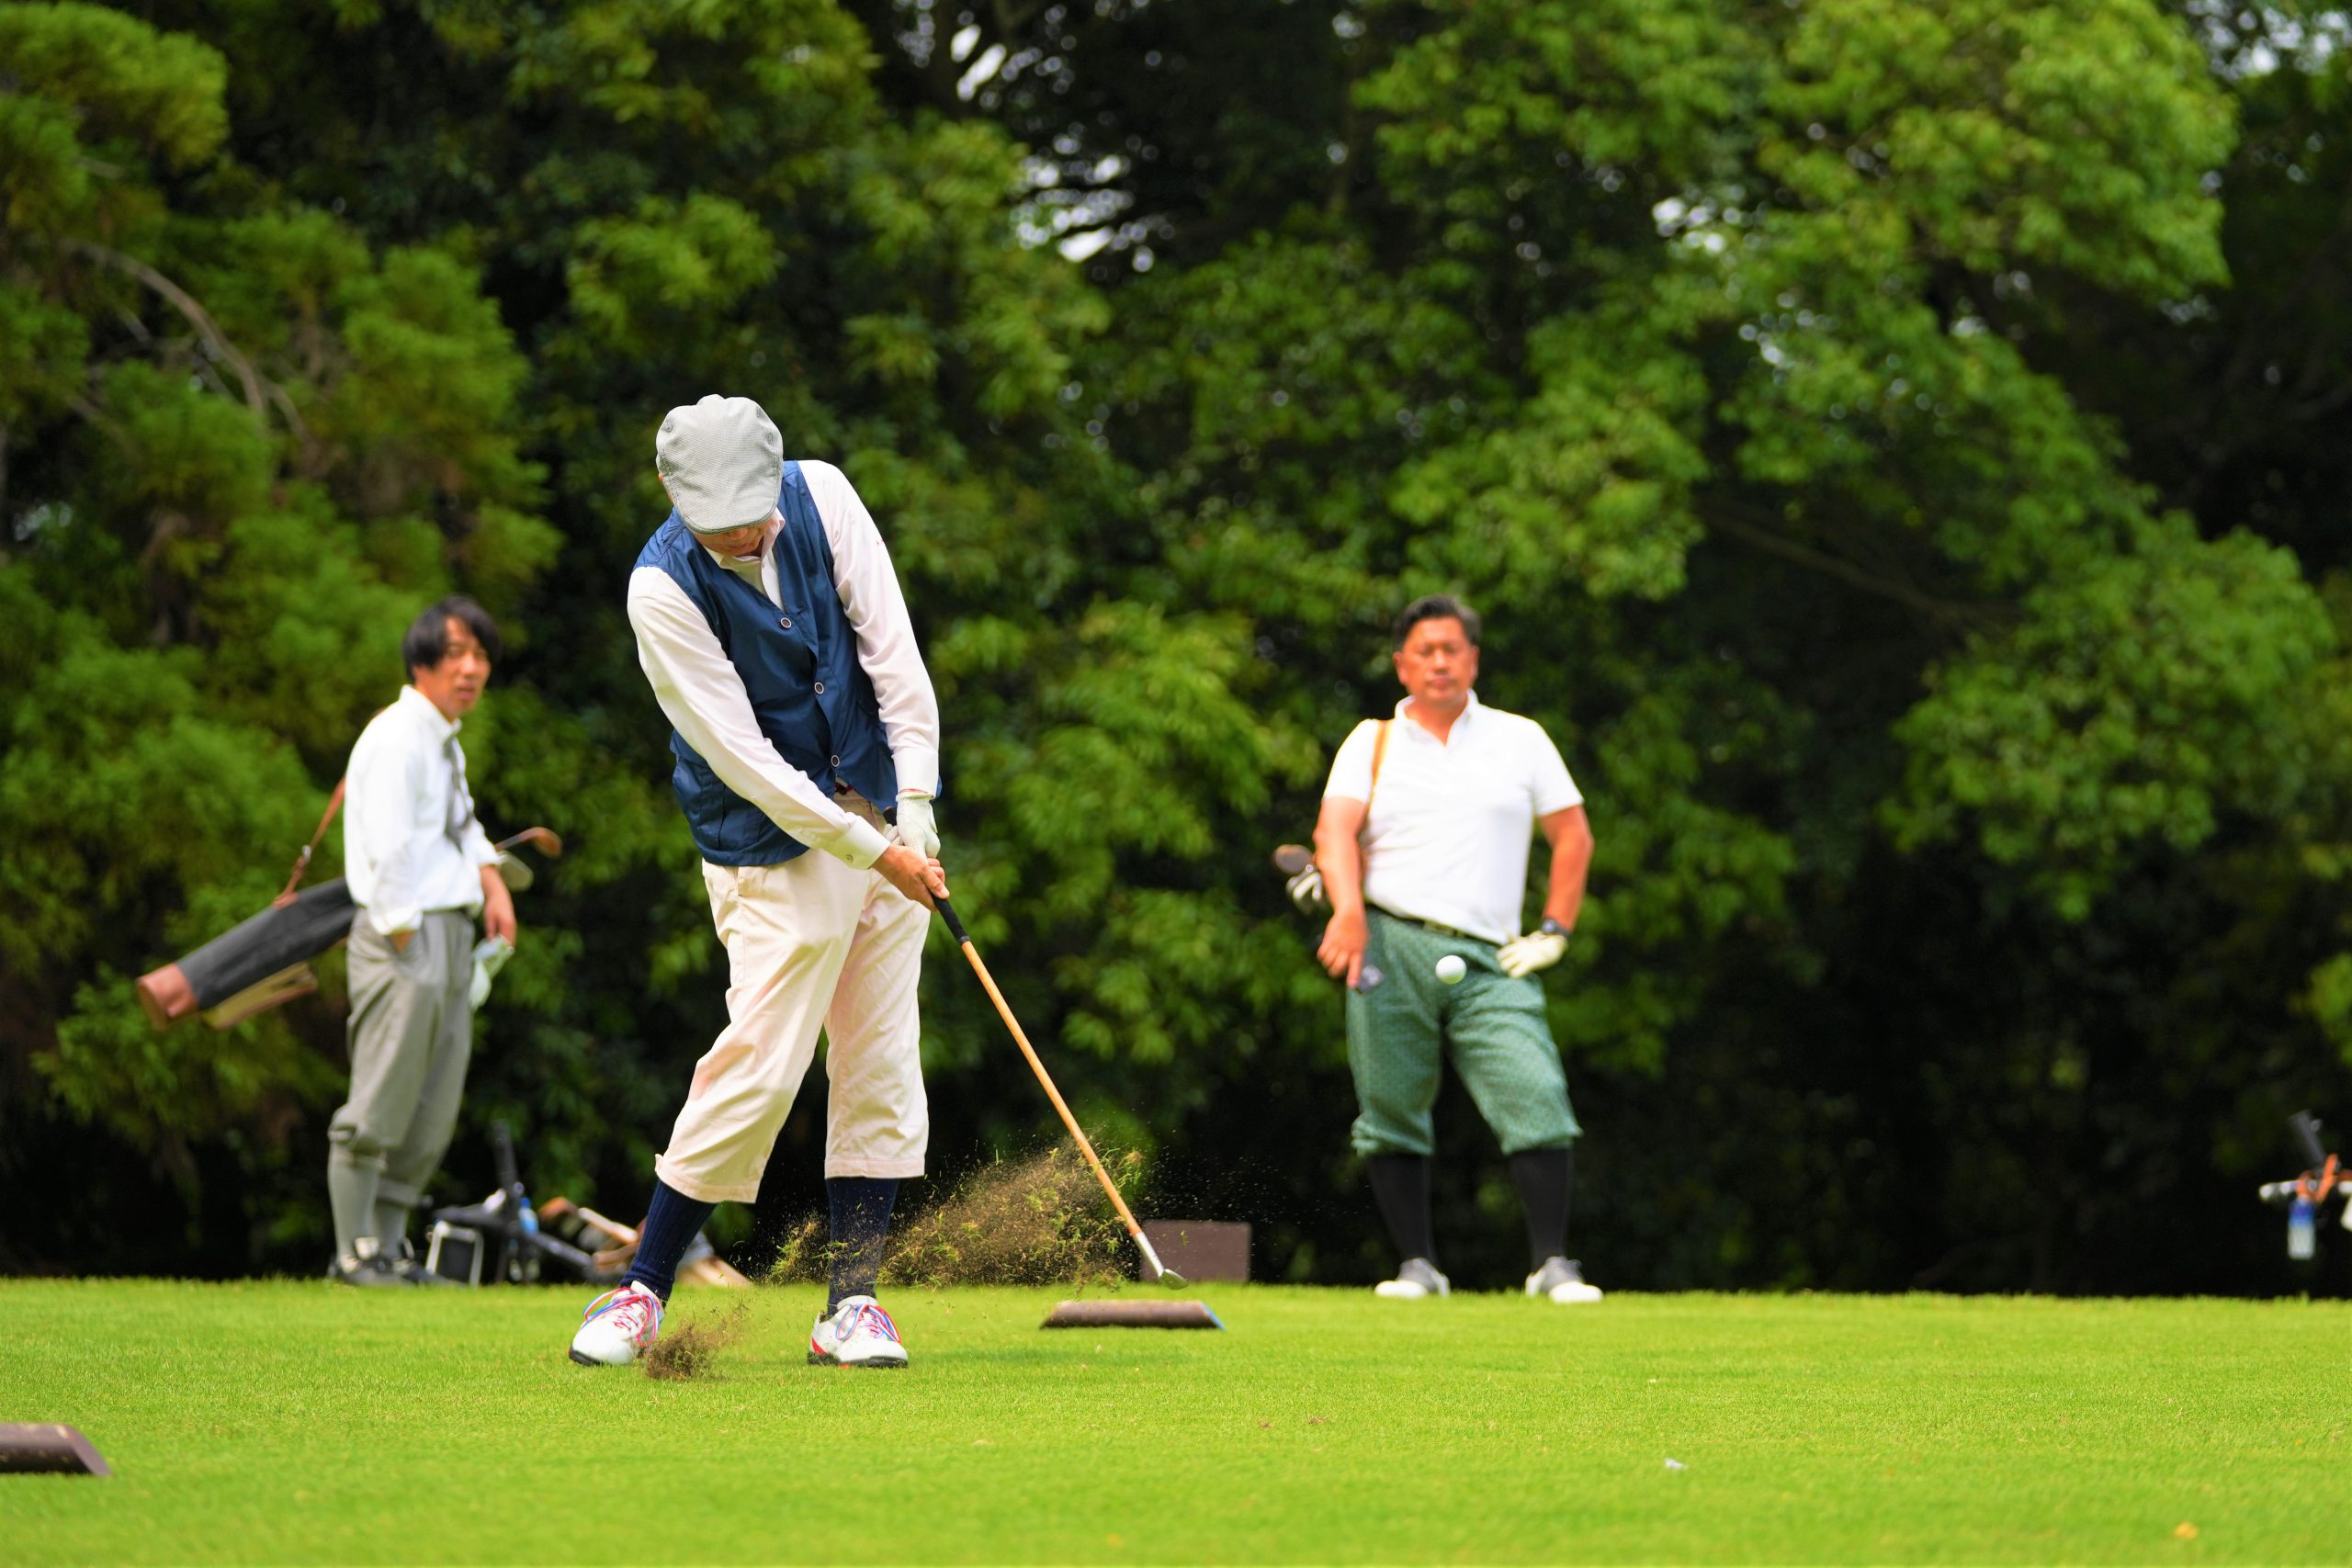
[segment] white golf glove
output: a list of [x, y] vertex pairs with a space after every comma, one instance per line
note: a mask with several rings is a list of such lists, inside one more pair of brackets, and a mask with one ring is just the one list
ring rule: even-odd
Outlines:
[[1555, 927], [1548, 920], [1535, 931], [1520, 936], [1502, 945], [1498, 953], [1498, 962], [1504, 974], [1512, 978], [1524, 977], [1556, 964], [1565, 954], [1568, 940], [1567, 932]]
[[514, 951], [512, 943], [501, 937], [487, 937], [477, 943], [472, 955], [472, 971], [469, 989], [470, 1006], [477, 1010], [483, 1006], [491, 991], [493, 979]]
[[893, 840], [910, 849], [925, 860], [936, 859], [940, 846], [932, 797], [928, 794], [907, 792], [901, 794], [898, 802]]

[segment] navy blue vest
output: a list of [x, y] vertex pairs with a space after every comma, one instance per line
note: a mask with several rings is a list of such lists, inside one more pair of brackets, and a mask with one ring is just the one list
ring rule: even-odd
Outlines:
[[[797, 462], [786, 463], [779, 502], [783, 522], [774, 544], [780, 606], [715, 559], [673, 510], [635, 563], [666, 573], [700, 610], [742, 681], [761, 730], [786, 762], [804, 773], [830, 797], [838, 778], [886, 810], [898, 800], [895, 771], [872, 685], [859, 660], [855, 635], [840, 603], [830, 542]], [[673, 788], [700, 853], [711, 863], [732, 866], [775, 864], [796, 858], [808, 849], [722, 783], [699, 755], [673, 730]]]

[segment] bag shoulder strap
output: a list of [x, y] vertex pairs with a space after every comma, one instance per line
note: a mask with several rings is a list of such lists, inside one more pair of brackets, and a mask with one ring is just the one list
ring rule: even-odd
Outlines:
[[1375, 733], [1370, 779], [1366, 795], [1364, 822], [1368, 825], [1371, 805], [1375, 795], [1389, 740], [1393, 720], [1385, 719], [1375, 721]]
[[300, 882], [316, 850], [344, 801], [347, 784], [347, 777], [338, 780], [314, 832], [295, 861], [287, 882], [280, 894], [272, 902], [271, 908], [281, 908], [293, 901], [295, 891]]

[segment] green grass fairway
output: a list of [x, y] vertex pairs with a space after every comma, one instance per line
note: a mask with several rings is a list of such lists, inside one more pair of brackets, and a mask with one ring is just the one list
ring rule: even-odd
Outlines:
[[850, 1372], [803, 1364], [814, 1290], [682, 1292], [673, 1326], [750, 1303], [748, 1328], [701, 1379], [679, 1384], [567, 1362], [581, 1290], [366, 1293], [316, 1284], [0, 1283], [0, 1419], [76, 1424], [113, 1461], [114, 1480], [0, 1476], [0, 1557], [11, 1562], [1002, 1562], [1597, 1561], [2296, 1562], [2352, 1561], [2352, 1310], [2342, 1304], [1815, 1297], [1616, 1296], [1597, 1308], [1561, 1308], [1501, 1295], [1397, 1304], [1356, 1291], [1204, 1287], [1230, 1332], [1037, 1331], [1053, 1291], [899, 1292], [891, 1301], [914, 1357], [906, 1372]]

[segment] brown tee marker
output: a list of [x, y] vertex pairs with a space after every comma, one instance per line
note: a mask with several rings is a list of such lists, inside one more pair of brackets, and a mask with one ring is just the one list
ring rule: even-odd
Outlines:
[[1040, 1326], [1044, 1328], [1105, 1327], [1196, 1328], [1223, 1330], [1225, 1325], [1203, 1301], [1141, 1300], [1137, 1301], [1098, 1300], [1094, 1301], [1066, 1301], [1057, 1304]]
[[113, 1472], [91, 1443], [73, 1427], [54, 1424], [0, 1424], [0, 1473], [54, 1473], [109, 1476]]

